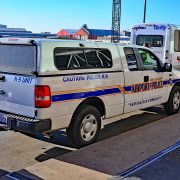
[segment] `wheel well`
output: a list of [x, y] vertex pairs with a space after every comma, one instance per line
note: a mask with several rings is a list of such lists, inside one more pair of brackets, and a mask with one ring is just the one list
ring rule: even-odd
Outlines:
[[179, 88], [180, 86], [180, 81], [176, 82], [178, 83], [175, 83], [170, 92], [168, 99], [168, 101], [174, 88], [178, 86]]
[[88, 98], [84, 100], [84, 101], [80, 103], [78, 107], [76, 109], [73, 115], [74, 117], [74, 115], [79, 108], [80, 106], [85, 105], [89, 105], [94, 107], [98, 109], [101, 115], [101, 116], [105, 116], [106, 112], [105, 111], [105, 106], [103, 102], [100, 98], [94, 97], [90, 97], [92, 98]]
[[180, 87], [180, 81], [176, 82], [178, 83], [175, 83], [170, 92], [168, 100], [169, 100], [170, 97], [172, 92], [173, 91], [175, 87]]
[[179, 81], [173, 86], [176, 87], [174, 86], [179, 86], [180, 88], [180, 81]]

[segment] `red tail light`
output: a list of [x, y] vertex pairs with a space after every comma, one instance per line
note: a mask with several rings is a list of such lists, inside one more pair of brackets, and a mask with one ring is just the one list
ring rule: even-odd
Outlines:
[[35, 107], [38, 108], [46, 108], [51, 106], [51, 94], [50, 87], [46, 85], [38, 85], [36, 86], [35, 87]]

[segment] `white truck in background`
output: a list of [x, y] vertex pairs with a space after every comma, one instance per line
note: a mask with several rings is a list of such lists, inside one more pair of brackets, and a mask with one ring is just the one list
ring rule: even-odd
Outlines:
[[170, 24], [156, 24], [152, 23], [150, 24], [146, 23], [144, 24], [140, 24], [136, 25], [132, 28], [131, 39], [131, 44], [132, 44], [149, 47], [151, 51], [155, 53], [163, 63], [172, 63], [173, 67], [178, 70], [180, 70], [180, 26], [178, 26]]

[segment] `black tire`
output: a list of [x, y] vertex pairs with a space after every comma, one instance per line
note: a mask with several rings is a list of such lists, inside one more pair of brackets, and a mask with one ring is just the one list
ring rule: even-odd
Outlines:
[[177, 94], [179, 94], [179, 98], [176, 99], [179, 101], [180, 101], [180, 88], [179, 86], [175, 86], [171, 92], [169, 99], [167, 103], [165, 103], [164, 108], [166, 112], [167, 113], [171, 115], [178, 113], [180, 109], [180, 103], [177, 102], [175, 106], [175, 104], [174, 99]]
[[[83, 105], [81, 106], [80, 106], [74, 115], [70, 124], [70, 125], [66, 131], [68, 136], [74, 145], [75, 147], [79, 148], [85, 146], [86, 146], [95, 142], [98, 136], [101, 129], [101, 116], [99, 111], [95, 107], [87, 105]], [[88, 140], [85, 133], [86, 133], [85, 130], [86, 125], [88, 126], [89, 125], [91, 129], [96, 128], [95, 130], [92, 130], [92, 132], [87, 132], [88, 136], [90, 135], [91, 139]], [[88, 117], [90, 120], [90, 116], [92, 118], [91, 122], [87, 122], [84, 124], [82, 124], [86, 121], [88, 121]], [[83, 137], [82, 133], [83, 131], [85, 135]], [[96, 119], [93, 120], [93, 117], [94, 118]], [[87, 125], [87, 123], [88, 123], [90, 124]]]

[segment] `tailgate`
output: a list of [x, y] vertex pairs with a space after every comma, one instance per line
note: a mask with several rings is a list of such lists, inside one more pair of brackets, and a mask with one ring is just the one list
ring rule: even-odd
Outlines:
[[[33, 117], [35, 116], [34, 99], [34, 94], [35, 78], [32, 74], [36, 71], [36, 47], [32, 45], [28, 45], [24, 44], [20, 45], [16, 44], [10, 45], [12, 44], [0, 44], [0, 111], [3, 111], [15, 114], [24, 116]], [[22, 75], [19, 74], [24, 74]]]
[[20, 115], [24, 116], [33, 117], [35, 116], [34, 97], [34, 93], [35, 79], [33, 76], [20, 76], [16, 75], [0, 74], [0, 110], [3, 111]]

